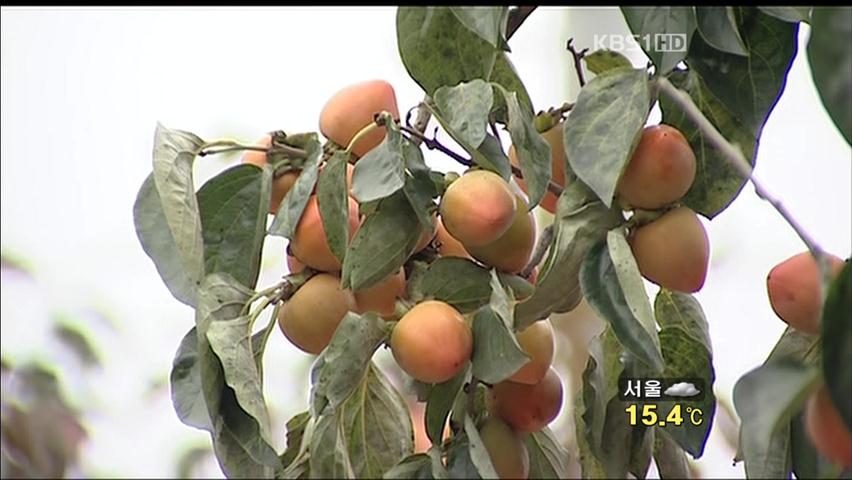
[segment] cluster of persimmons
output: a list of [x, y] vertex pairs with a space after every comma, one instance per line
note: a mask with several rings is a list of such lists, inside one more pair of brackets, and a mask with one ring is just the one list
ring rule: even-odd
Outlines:
[[[282, 332], [296, 347], [310, 354], [319, 354], [329, 343], [343, 317], [350, 311], [359, 313], [374, 312], [395, 323], [389, 343], [394, 359], [405, 373], [422, 382], [434, 384], [450, 380], [468, 366], [473, 350], [471, 319], [443, 300], [426, 300], [401, 311], [397, 300], [405, 298], [407, 277], [403, 268], [375, 285], [359, 291], [341, 288], [341, 263], [331, 251], [324, 231], [316, 190], [306, 206], [289, 245], [287, 261], [291, 274], [308, 267], [317, 271], [280, 309], [278, 321]], [[709, 239], [695, 212], [679, 203], [693, 184], [697, 163], [690, 145], [679, 130], [665, 124], [646, 127], [616, 189], [618, 202], [625, 210], [653, 212], [652, 221], [634, 222], [628, 237], [639, 270], [645, 278], [665, 288], [685, 292], [700, 291], [705, 281], [709, 257]], [[424, 232], [410, 256], [432, 247], [438, 257], [459, 257], [515, 275], [523, 271], [532, 257], [537, 238], [535, 217], [530, 209], [523, 179], [509, 182], [489, 170], [471, 168], [448, 185], [434, 214], [434, 229]], [[545, 318], [517, 333], [518, 343], [531, 359], [508, 379], [491, 386], [487, 398], [488, 416], [478, 428], [498, 474], [504, 478], [523, 478], [528, 475], [529, 459], [520, 434], [541, 430], [557, 417], [563, 402], [563, 382], [552, 367], [555, 345], [551, 322]], [[346, 146], [383, 111], [400, 118], [394, 88], [386, 81], [374, 80], [348, 86], [331, 97], [320, 113], [319, 126], [324, 137], [338, 145]], [[814, 290], [817, 279], [808, 257], [796, 257], [774, 269], [769, 279], [770, 297], [778, 314], [797, 328], [813, 330], [820, 306]], [[347, 171], [350, 239], [361, 224], [358, 201], [352, 196], [353, 164], [384, 140], [385, 130], [377, 127], [353, 143]], [[551, 146], [553, 183], [566, 186], [566, 164], [562, 120], [541, 133]], [[275, 213], [300, 173], [292, 170], [274, 179], [269, 213]], [[808, 416], [810, 424], [819, 423], [823, 429], [842, 425], [826, 408], [810, 408]], [[242, 161], [262, 166], [267, 160], [265, 152], [246, 152]], [[420, 415], [415, 424], [418, 451], [428, 447]], [[555, 214], [558, 197], [549, 191], [539, 205]], [[508, 151], [511, 163], [519, 163], [513, 146]], [[271, 136], [262, 137], [260, 144], [271, 146]], [[818, 395], [812, 403], [825, 404]], [[535, 284], [535, 269], [528, 280]]]

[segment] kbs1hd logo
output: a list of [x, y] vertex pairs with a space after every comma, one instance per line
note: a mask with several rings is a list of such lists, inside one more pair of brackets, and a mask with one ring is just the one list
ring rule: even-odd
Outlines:
[[633, 427], [640, 423], [649, 426], [657, 425], [661, 427], [686, 425], [699, 426], [703, 423], [703, 411], [697, 405], [704, 400], [704, 379], [696, 378], [666, 379], [648, 378], [620, 378], [619, 383], [619, 399], [628, 403], [625, 411], [628, 416], [628, 423]]
[[679, 52], [686, 52], [687, 48], [687, 35], [676, 33], [666, 33], [664, 34], [628, 35], [612, 34], [602, 34], [594, 36], [594, 50], [600, 50], [604, 49], [623, 52], [634, 50], [638, 47], [646, 51], [650, 51], [662, 53]]

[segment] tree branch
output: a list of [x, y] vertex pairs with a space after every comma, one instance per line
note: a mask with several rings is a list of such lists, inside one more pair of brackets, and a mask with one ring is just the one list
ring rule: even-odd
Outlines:
[[700, 130], [703, 136], [741, 175], [752, 183], [758, 196], [770, 203], [792, 228], [814, 256], [819, 266], [823, 279], [823, 284], [827, 284], [830, 278], [830, 271], [827, 259], [822, 249], [797, 221], [780, 201], [769, 193], [766, 189], [753, 175], [753, 168], [743, 154], [740, 148], [730, 143], [703, 114], [688, 94], [678, 89], [665, 78], [660, 76], [656, 81], [658, 89], [670, 98]]
[[567, 43], [567, 50], [572, 54], [573, 60], [574, 65], [580, 87], [582, 88], [586, 83], [581, 61], [589, 49], [587, 48], [583, 49], [578, 52], [573, 45], [573, 38], [570, 38]]

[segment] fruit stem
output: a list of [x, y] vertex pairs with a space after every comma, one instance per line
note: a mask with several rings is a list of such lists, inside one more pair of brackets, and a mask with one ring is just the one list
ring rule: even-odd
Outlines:
[[831, 275], [828, 259], [821, 247], [816, 242], [795, 219], [782, 203], [768, 192], [762, 184], [753, 176], [753, 168], [747, 160], [738, 146], [731, 144], [715, 127], [712, 123], [695, 104], [687, 93], [678, 89], [664, 77], [659, 77], [656, 81], [657, 88], [666, 95], [693, 121], [707, 141], [721, 153], [738, 172], [753, 184], [757, 196], [771, 204], [792, 228], [807, 247], [815, 259], [820, 269], [822, 280], [820, 287], [822, 299], [827, 291], [825, 287], [830, 281]]
[[[352, 139], [345, 150], [347, 154], [351, 153], [353, 147], [360, 139], [364, 137], [370, 133], [375, 129], [379, 127], [375, 120], [360, 130]], [[375, 118], [380, 118], [384, 113]]]

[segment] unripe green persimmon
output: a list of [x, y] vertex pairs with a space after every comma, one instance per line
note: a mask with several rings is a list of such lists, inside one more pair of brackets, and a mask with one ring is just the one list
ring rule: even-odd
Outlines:
[[[320, 271], [329, 272], [340, 271], [341, 263], [330, 250], [321, 217], [317, 196], [312, 194], [304, 210], [291, 241], [290, 246], [293, 255], [304, 264]], [[360, 223], [358, 213], [358, 203], [352, 197], [347, 197], [349, 204], [349, 239], [353, 237]]]
[[467, 172], [449, 186], [445, 192], [441, 202], [440, 211], [444, 226], [448, 232], [466, 247], [487, 245], [495, 241], [507, 231], [512, 224], [516, 209], [516, 199], [508, 183], [495, 173], [485, 170], [473, 170]]
[[[771, 306], [779, 317], [792, 327], [800, 331], [811, 334], [820, 334], [820, 320], [822, 308], [822, 299], [820, 290], [821, 276], [818, 265], [809, 251], [805, 251], [791, 257], [772, 268], [767, 277], [767, 290]], [[843, 260], [833, 255], [827, 255], [833, 276], [838, 274], [844, 264]]]
[[341, 289], [339, 277], [324, 272], [310, 278], [281, 308], [278, 315], [278, 324], [285, 336], [298, 348], [308, 353], [318, 354], [328, 345], [341, 321], [348, 311], [355, 311], [355, 300], [350, 291]]
[[532, 385], [507, 381], [500, 382], [494, 385], [486, 398], [487, 407], [490, 413], [502, 419], [519, 432], [528, 433], [541, 430], [557, 417], [561, 409], [563, 398], [563, 388], [561, 378], [551, 366], [540, 383]]
[[[546, 141], [550, 144], [551, 150], [551, 168], [552, 181], [563, 188], [565, 187], [565, 167], [567, 163], [565, 152], [563, 134], [564, 122], [559, 122], [558, 124], [541, 134]], [[542, 199], [539, 204], [542, 208], [551, 213], [555, 213], [558, 196], [553, 193], [548, 191]], [[508, 157], [513, 165], [520, 166], [515, 147], [511, 146], [508, 153]], [[528, 194], [526, 183], [524, 180], [519, 178], [517, 181], [522, 190]]]
[[403, 370], [417, 380], [427, 383], [441, 383], [454, 377], [468, 364], [472, 351], [472, 332], [461, 314], [449, 304], [439, 301], [431, 300], [419, 303], [406, 313], [395, 326], [391, 338], [391, 350], [396, 361]]
[[495, 417], [489, 417], [481, 423], [478, 432], [499, 478], [504, 479], [526, 479], [529, 475], [529, 454], [522, 439], [510, 426], [500, 419]]
[[640, 141], [618, 183], [617, 194], [630, 206], [645, 209], [656, 209], [679, 200], [686, 194], [694, 181], [696, 170], [696, 161], [694, 153], [687, 140], [679, 130], [669, 125], [661, 124], [645, 127]]
[[[325, 137], [339, 145], [346, 148], [355, 135], [374, 121], [374, 115], [385, 111], [390, 112], [394, 119], [399, 119], [398, 107], [395, 92], [391, 84], [383, 80], [371, 80], [350, 85], [335, 93], [324, 106], [320, 114], [319, 127], [321, 132]], [[386, 131], [384, 127], [376, 127], [369, 133], [359, 139], [350, 151], [359, 158], [380, 144], [385, 139]]]
[[705, 229], [696, 214], [687, 207], [679, 207], [664, 214], [659, 218], [635, 230], [630, 239], [630, 244], [640, 272], [647, 279], [667, 289], [690, 293], [696, 292], [703, 287], [707, 273], [709, 257], [709, 240]]
[[549, 320], [545, 319], [534, 323], [518, 333], [516, 337], [521, 348], [531, 359], [507, 380], [519, 383], [536, 384], [542, 380], [550, 368], [553, 361], [555, 349], [554, 332]]
[[826, 386], [822, 385], [818, 390], [812, 393], [806, 406], [805, 423], [807, 433], [817, 451], [826, 458], [838, 463], [846, 469], [852, 468], [852, 435], [846, 426], [831, 398]]
[[495, 241], [482, 246], [469, 246], [465, 244], [467, 251], [476, 259], [485, 264], [496, 268], [501, 271], [512, 273], [518, 273], [526, 266], [529, 261], [535, 246], [536, 236], [535, 218], [533, 213], [527, 211], [527, 201], [520, 195], [516, 195], [517, 208], [512, 222], [509, 229]]

